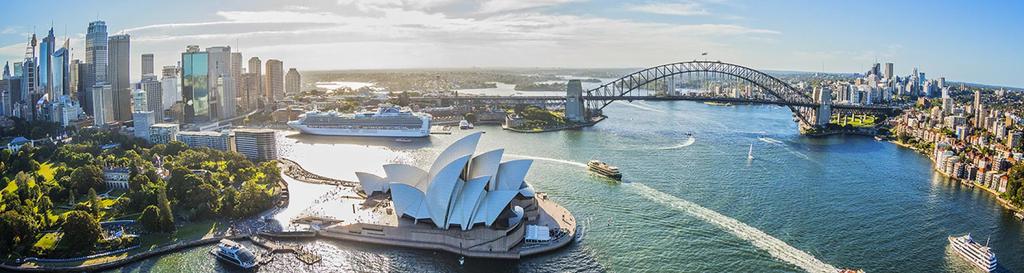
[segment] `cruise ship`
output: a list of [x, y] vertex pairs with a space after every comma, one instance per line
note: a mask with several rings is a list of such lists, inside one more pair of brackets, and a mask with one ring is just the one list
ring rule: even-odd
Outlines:
[[995, 272], [997, 265], [997, 260], [994, 252], [986, 245], [982, 245], [974, 241], [968, 233], [967, 235], [958, 237], [951, 236], [947, 238], [954, 250], [963, 258], [975, 266], [986, 272]]
[[209, 252], [219, 259], [237, 266], [244, 269], [249, 269], [254, 268], [257, 264], [257, 257], [252, 252], [242, 245], [231, 240], [222, 239], [216, 248]]
[[415, 113], [409, 110], [391, 106], [385, 106], [380, 108], [375, 112], [366, 112], [350, 114], [344, 114], [333, 111], [322, 112], [318, 111], [311, 111], [304, 114], [297, 120], [288, 122], [289, 126], [305, 134], [337, 136], [401, 137], [427, 137], [430, 133], [431, 115], [422, 113]]

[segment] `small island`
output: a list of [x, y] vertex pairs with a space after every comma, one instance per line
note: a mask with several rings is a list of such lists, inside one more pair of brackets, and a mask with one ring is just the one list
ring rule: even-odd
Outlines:
[[564, 111], [549, 110], [530, 105], [520, 105], [508, 111], [504, 124], [502, 125], [503, 129], [523, 133], [531, 133], [555, 131], [560, 130], [583, 127], [593, 125], [593, 123], [584, 123], [572, 122], [565, 117]]

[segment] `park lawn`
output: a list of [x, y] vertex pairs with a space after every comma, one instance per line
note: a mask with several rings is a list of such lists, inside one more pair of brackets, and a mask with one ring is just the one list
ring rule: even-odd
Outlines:
[[53, 181], [54, 181], [55, 172], [55, 168], [54, 168], [52, 163], [48, 162], [47, 162], [40, 164], [40, 168], [37, 172], [44, 178], [46, 182]]
[[228, 227], [217, 221], [202, 221], [200, 222], [191, 223], [178, 227], [174, 234], [160, 233], [151, 233], [140, 236], [139, 240], [141, 247], [130, 252], [134, 253], [148, 251], [166, 245], [181, 242], [186, 242], [215, 236], [226, 231]]
[[33, 248], [40, 248], [42, 253], [46, 253], [55, 248], [60, 240], [62, 236], [60, 233], [54, 232], [50, 232], [52, 233], [47, 233], [38, 240], [33, 246]]

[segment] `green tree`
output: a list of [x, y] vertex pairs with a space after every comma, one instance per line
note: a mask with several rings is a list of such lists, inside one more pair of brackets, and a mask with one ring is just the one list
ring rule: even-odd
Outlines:
[[1008, 181], [1006, 191], [1007, 194], [1010, 199], [1019, 203], [1024, 202], [1024, 191], [1021, 190], [1024, 189], [1024, 163], [1018, 163], [1012, 167], [1008, 172]]
[[222, 194], [220, 214], [227, 217], [235, 217], [237, 214], [236, 209], [238, 205], [239, 192], [235, 188], [231, 187], [227, 187]]
[[170, 203], [167, 197], [166, 191], [160, 189], [157, 195], [157, 201], [159, 208], [160, 229], [163, 231], [172, 231], [175, 229], [174, 224], [173, 212], [172, 214]]
[[190, 203], [193, 207], [195, 211], [199, 216], [204, 217], [213, 215], [219, 208], [219, 201], [218, 192], [211, 184], [201, 184], [190, 196]]
[[91, 251], [99, 239], [101, 239], [102, 231], [98, 221], [89, 213], [81, 211], [70, 211], [64, 218], [62, 228], [64, 235], [61, 240], [61, 244], [65, 245], [71, 250], [75, 252], [82, 252]]
[[53, 223], [50, 223], [49, 215], [53, 208], [53, 204], [49, 196], [45, 196], [45, 195], [40, 197], [38, 202], [36, 202], [37, 209], [37, 213], [40, 214], [41, 221], [42, 227], [48, 227]]
[[38, 234], [38, 226], [32, 218], [18, 213], [14, 211], [7, 211], [0, 215], [0, 230], [4, 231], [0, 233], [0, 253], [12, 253], [19, 248], [31, 245]]
[[78, 193], [82, 193], [86, 192], [90, 189], [103, 188], [105, 181], [103, 171], [99, 166], [90, 164], [76, 169], [71, 174], [71, 181], [74, 185], [73, 187]]
[[147, 231], [151, 231], [156, 232], [162, 231], [162, 226], [160, 216], [161, 213], [159, 208], [154, 205], [148, 205], [143, 211], [143, 212], [138, 219], [138, 221]]

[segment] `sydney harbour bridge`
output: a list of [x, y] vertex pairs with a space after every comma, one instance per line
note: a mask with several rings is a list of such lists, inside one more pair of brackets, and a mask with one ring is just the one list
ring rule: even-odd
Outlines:
[[[824, 88], [809, 93], [795, 87], [786, 82], [766, 73], [744, 66], [717, 61], [696, 60], [661, 65], [639, 70], [585, 91], [579, 79], [568, 82], [565, 96], [472, 96], [414, 97], [413, 101], [429, 101], [444, 100], [466, 103], [491, 105], [538, 104], [565, 103], [565, 118], [578, 122], [596, 122], [605, 118], [602, 110], [616, 101], [665, 101], [676, 100], [744, 104], [767, 104], [784, 106], [791, 110], [795, 121], [799, 123], [801, 129], [819, 130], [825, 128], [833, 115], [856, 114], [869, 114], [891, 115], [900, 109], [894, 106], [833, 103], [830, 89]], [[719, 87], [726, 86], [734, 91], [731, 96], [722, 92], [706, 92], [713, 85]], [[679, 92], [680, 83], [698, 87], [688, 89], [705, 92]]]

